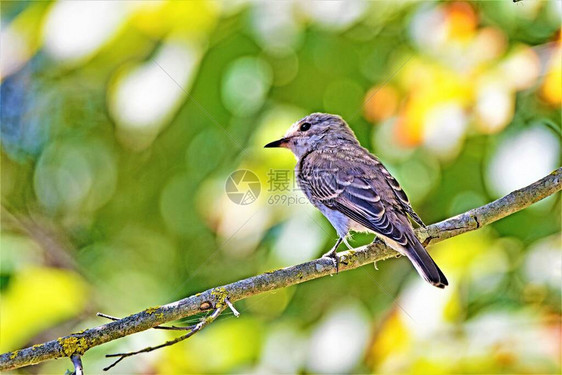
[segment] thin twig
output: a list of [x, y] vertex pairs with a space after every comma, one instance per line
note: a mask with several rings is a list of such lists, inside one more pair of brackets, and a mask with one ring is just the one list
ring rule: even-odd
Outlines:
[[236, 309], [233, 304], [232, 304], [228, 298], [227, 296], [224, 301], [233, 313], [235, 317], [239, 317], [240, 315], [240, 314]]
[[73, 375], [84, 375], [83, 364], [82, 366], [81, 356], [77, 354], [74, 354], [70, 356], [70, 358], [74, 366], [75, 371], [74, 369]]
[[[322, 258], [301, 264], [269, 272], [234, 282], [223, 286], [210, 289], [163, 306], [147, 309], [119, 320], [30, 347], [0, 355], [0, 370], [5, 371], [39, 363], [47, 360], [70, 356], [74, 354], [82, 354], [93, 347], [164, 324], [208, 311], [212, 308], [218, 308], [217, 303], [225, 301], [226, 296], [231, 303], [262, 293], [294, 285], [336, 273], [332, 261]], [[561, 190], [562, 167], [526, 187], [513, 192], [498, 200], [435, 224], [430, 225], [426, 228], [418, 228], [416, 234], [423, 244], [429, 245], [470, 231], [476, 230], [521, 210]], [[340, 257], [339, 272], [351, 270], [367, 264], [394, 257], [397, 253], [378, 242], [352, 250], [338, 253]]]
[[[164, 330], [185, 331], [189, 331], [193, 329], [197, 325], [183, 326], [173, 326], [175, 325], [169, 326], [164, 326], [158, 325], [160, 326], [152, 327], [154, 329]], [[95, 315], [111, 320], [116, 321], [120, 320], [120, 318], [115, 317], [102, 313], [99, 312]]]
[[147, 353], [164, 347], [170, 346], [177, 343], [182, 341], [192, 336], [196, 333], [200, 331], [206, 326], [214, 321], [220, 314], [225, 308], [216, 308], [212, 314], [208, 317], [204, 318], [187, 333], [187, 334], [180, 336], [175, 339], [166, 342], [160, 345], [153, 347], [149, 347], [136, 351], [123, 353], [107, 354], [106, 356], [107, 358], [116, 357], [120, 357], [110, 365], [102, 370], [107, 371], [116, 365], [122, 360], [127, 357], [128, 357], [143, 353]]

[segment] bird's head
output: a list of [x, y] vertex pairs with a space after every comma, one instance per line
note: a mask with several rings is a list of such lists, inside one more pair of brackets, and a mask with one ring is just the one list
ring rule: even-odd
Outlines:
[[344, 120], [340, 116], [323, 113], [312, 113], [291, 125], [284, 137], [276, 141], [269, 143], [263, 147], [282, 147], [289, 148], [295, 155], [298, 158], [311, 151], [319, 149], [323, 147], [336, 147], [341, 144], [348, 143], [358, 143], [358, 142], [353, 132]]

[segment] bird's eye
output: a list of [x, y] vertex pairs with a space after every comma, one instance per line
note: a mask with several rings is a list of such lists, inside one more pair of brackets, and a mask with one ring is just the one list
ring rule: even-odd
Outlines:
[[306, 131], [310, 129], [311, 125], [310, 123], [302, 123], [300, 127], [300, 131]]

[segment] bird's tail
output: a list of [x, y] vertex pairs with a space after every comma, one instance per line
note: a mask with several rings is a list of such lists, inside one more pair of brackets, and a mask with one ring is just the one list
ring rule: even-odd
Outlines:
[[448, 281], [443, 273], [419, 241], [414, 235], [408, 236], [408, 243], [405, 249], [405, 254], [412, 263], [419, 274], [429, 283], [439, 288], [443, 288], [448, 285]]

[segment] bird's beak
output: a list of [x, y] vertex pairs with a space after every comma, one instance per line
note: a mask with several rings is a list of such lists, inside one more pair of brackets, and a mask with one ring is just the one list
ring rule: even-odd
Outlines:
[[288, 138], [281, 138], [281, 139], [271, 142], [265, 145], [264, 148], [286, 147], [287, 147]]

